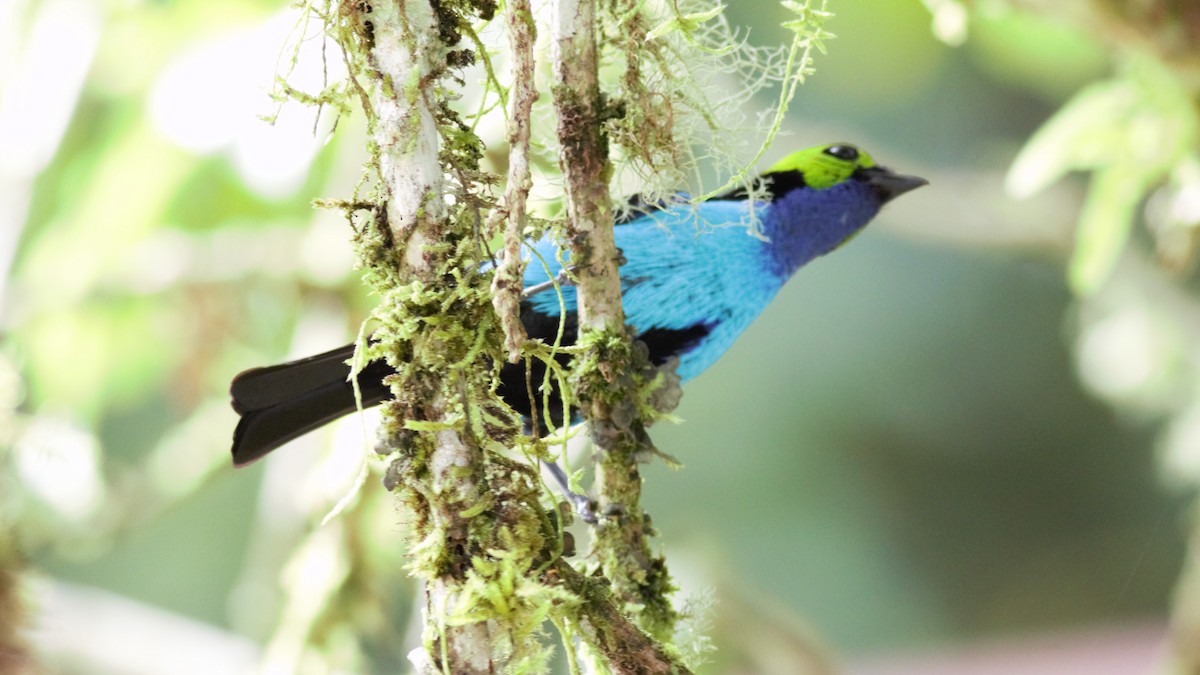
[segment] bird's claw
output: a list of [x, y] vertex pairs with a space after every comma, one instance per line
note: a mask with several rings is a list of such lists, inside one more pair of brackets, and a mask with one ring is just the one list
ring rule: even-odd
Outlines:
[[533, 296], [556, 287], [570, 286], [575, 284], [572, 277], [576, 267], [572, 266], [563, 269], [558, 272], [553, 279], [529, 286], [523, 289], [522, 294], [522, 299], [527, 299]]
[[569, 480], [564, 470], [555, 462], [551, 462], [545, 465], [557, 484], [566, 500], [571, 504], [576, 514], [585, 522], [593, 525], [598, 522], [595, 502], [586, 495], [575, 492], [570, 489]]
[[572, 505], [575, 512], [583, 521], [591, 525], [598, 524], [598, 518], [595, 510], [596, 504], [592, 499], [582, 494], [568, 491], [565, 495], [568, 500]]

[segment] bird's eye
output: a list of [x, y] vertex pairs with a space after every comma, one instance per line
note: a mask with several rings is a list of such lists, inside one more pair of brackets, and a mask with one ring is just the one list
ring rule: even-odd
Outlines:
[[824, 150], [825, 154], [849, 162], [856, 162], [859, 157], [859, 152], [854, 146], [848, 145], [833, 145]]

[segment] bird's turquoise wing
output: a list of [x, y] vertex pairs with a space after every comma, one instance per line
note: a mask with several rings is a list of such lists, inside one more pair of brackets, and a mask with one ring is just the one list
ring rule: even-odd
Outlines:
[[[681, 357], [679, 372], [687, 380], [711, 365], [762, 310], [779, 289], [780, 281], [762, 273], [765, 241], [750, 234], [751, 214], [746, 201], [721, 200], [692, 205], [682, 204], [648, 213], [615, 228], [616, 243], [626, 259], [621, 268], [623, 303], [627, 320], [661, 361], [674, 354]], [[525, 277], [526, 288], [548, 281], [563, 268], [552, 242], [540, 241], [533, 246]], [[574, 287], [560, 286], [561, 295], [550, 289], [527, 300], [530, 309], [547, 317], [557, 317], [563, 311], [573, 315], [577, 307]]]

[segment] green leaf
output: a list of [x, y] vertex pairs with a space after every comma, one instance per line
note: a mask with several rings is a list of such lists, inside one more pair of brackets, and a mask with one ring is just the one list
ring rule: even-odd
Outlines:
[[1006, 189], [1016, 198], [1030, 197], [1071, 171], [1097, 168], [1119, 160], [1125, 149], [1123, 122], [1131, 117], [1139, 104], [1137, 88], [1128, 80], [1115, 80], [1093, 85], [1081, 91], [1032, 136], [1013, 162], [1006, 178]]
[[1069, 284], [1076, 294], [1087, 295], [1095, 291], [1109, 276], [1128, 240], [1137, 207], [1147, 188], [1146, 176], [1141, 166], [1126, 163], [1112, 165], [1096, 172], [1077, 227], [1076, 244], [1069, 266]]
[[1193, 147], [1198, 135], [1196, 116], [1186, 89], [1173, 75], [1149, 59], [1133, 57], [1126, 62], [1118, 78], [1086, 88], [1058, 112], [1028, 142], [1014, 162], [1006, 181], [1009, 192], [1018, 198], [1033, 195], [1072, 170], [1093, 170], [1094, 176], [1077, 225], [1076, 247], [1069, 265], [1069, 278], [1072, 291], [1085, 295], [1097, 289], [1109, 275], [1127, 242], [1139, 204], [1151, 189], [1164, 181], [1187, 156], [1187, 149]]
[[657, 39], [669, 33], [678, 31], [688, 44], [697, 49], [716, 56], [720, 56], [730, 53], [737, 45], [729, 45], [715, 48], [702, 44], [694, 35], [695, 31], [699, 29], [702, 24], [720, 16], [726, 7], [724, 4], [719, 4], [709, 10], [682, 15], [676, 14], [674, 18], [664, 21], [647, 33], [646, 40], [652, 40]]

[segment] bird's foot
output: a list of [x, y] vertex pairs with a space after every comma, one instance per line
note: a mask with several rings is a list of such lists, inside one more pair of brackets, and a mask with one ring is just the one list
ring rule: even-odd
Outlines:
[[551, 462], [545, 465], [553, 477], [563, 495], [572, 506], [577, 515], [585, 522], [593, 525], [598, 522], [595, 501], [586, 495], [572, 491], [569, 485], [569, 480], [564, 470], [555, 462]]
[[[557, 273], [553, 279], [529, 286], [524, 288], [522, 292], [522, 299], [527, 299], [533, 296], [556, 287], [574, 286], [574, 276], [577, 266], [568, 266]], [[626, 264], [627, 260], [622, 249], [617, 248], [617, 262], [618, 266], [622, 266]]]
[[559, 271], [557, 275], [553, 279], [526, 287], [522, 292], [522, 299], [527, 299], [533, 296], [556, 287], [570, 286], [575, 284], [572, 278], [576, 267], [572, 266]]

